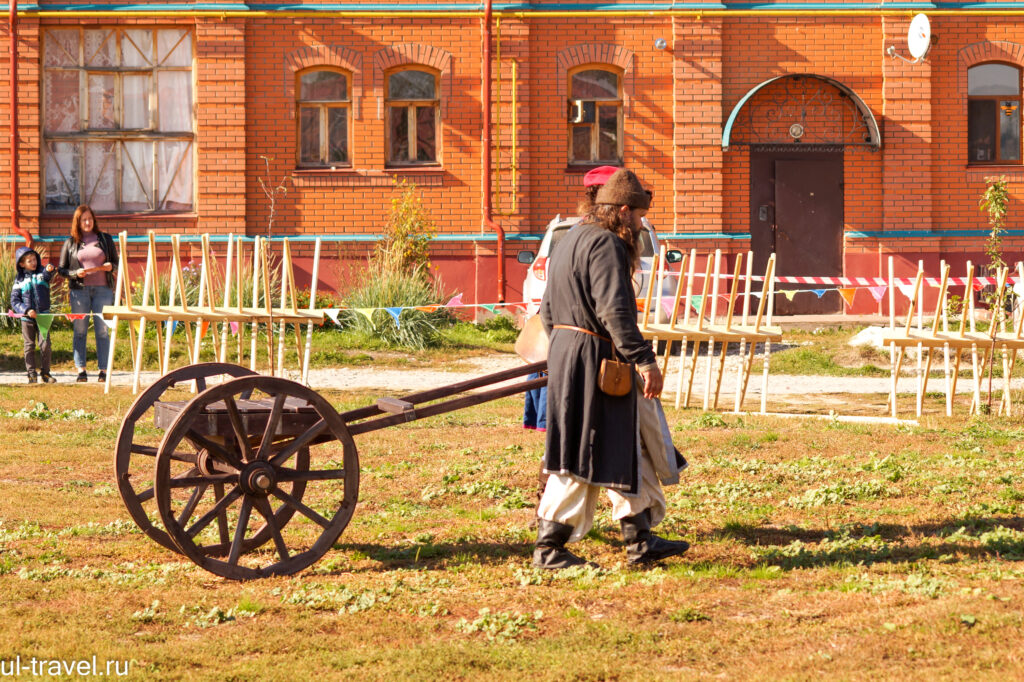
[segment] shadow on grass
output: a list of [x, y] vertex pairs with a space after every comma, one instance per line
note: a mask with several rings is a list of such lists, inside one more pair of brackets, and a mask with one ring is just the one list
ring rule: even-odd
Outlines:
[[391, 568], [416, 565], [429, 569], [446, 569], [454, 565], [469, 563], [487, 565], [504, 564], [510, 557], [525, 558], [532, 556], [533, 543], [519, 542], [500, 543], [494, 542], [457, 542], [453, 543], [429, 543], [395, 546], [359, 543], [337, 543], [332, 549], [361, 555], [382, 564], [381, 568]]
[[[857, 525], [839, 530], [767, 527], [738, 523], [728, 523], [712, 536], [737, 539], [751, 548], [754, 563], [787, 569], [882, 563], [912, 563], [922, 560], [937, 560], [954, 563], [965, 559], [1001, 559], [1017, 561], [1024, 558], [1024, 518], [1019, 517], [951, 519], [943, 522], [916, 525], [888, 524]], [[920, 543], [923, 538], [938, 538], [938, 543]]]

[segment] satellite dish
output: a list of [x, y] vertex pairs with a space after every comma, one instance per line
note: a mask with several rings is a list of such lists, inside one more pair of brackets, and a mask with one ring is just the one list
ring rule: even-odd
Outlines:
[[909, 63], [914, 64], [921, 62], [927, 55], [930, 49], [932, 40], [929, 20], [925, 14], [919, 13], [913, 17], [908, 30], [907, 42], [909, 51], [915, 59], [911, 60], [898, 54], [895, 46], [889, 46], [885, 52], [892, 58], [898, 58]]
[[908, 48], [910, 53], [915, 59], [919, 61], [925, 58], [931, 46], [931, 37], [930, 22], [925, 14], [919, 12], [912, 20], [908, 32]]

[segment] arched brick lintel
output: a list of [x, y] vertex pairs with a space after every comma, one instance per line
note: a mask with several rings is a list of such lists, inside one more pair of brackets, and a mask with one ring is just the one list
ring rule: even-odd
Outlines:
[[960, 49], [958, 53], [958, 94], [960, 100], [966, 102], [968, 85], [967, 80], [967, 72], [970, 67], [987, 62], [1001, 62], [1013, 64], [1024, 68], [1024, 45], [1008, 41], [983, 41], [968, 45]]
[[615, 66], [623, 71], [623, 106], [624, 114], [629, 114], [629, 105], [634, 93], [634, 56], [632, 51], [614, 44], [588, 43], [571, 46], [559, 52], [556, 56], [558, 76], [558, 90], [561, 99], [568, 99], [568, 72], [577, 67], [590, 64]]
[[440, 98], [441, 117], [446, 117], [447, 103], [451, 96], [451, 85], [452, 57], [450, 53], [438, 47], [420, 43], [408, 43], [389, 46], [376, 52], [373, 57], [374, 70], [373, 85], [373, 94], [378, 98], [378, 118], [383, 118], [384, 72], [398, 67], [412, 65], [424, 66], [437, 70], [440, 74], [439, 91], [445, 95]]
[[357, 120], [361, 118], [361, 104], [363, 90], [362, 55], [342, 45], [319, 45], [306, 47], [291, 53], [285, 57], [285, 91], [287, 99], [294, 102], [296, 96], [295, 92], [296, 76], [298, 72], [309, 68], [329, 66], [345, 70], [352, 74], [351, 94], [353, 119]]

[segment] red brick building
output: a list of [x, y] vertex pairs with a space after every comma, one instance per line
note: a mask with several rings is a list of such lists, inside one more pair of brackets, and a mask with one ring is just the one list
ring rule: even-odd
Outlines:
[[[285, 180], [288, 192], [278, 200], [273, 234], [293, 236], [308, 256], [312, 236], [327, 238], [327, 258], [360, 259], [381, 230], [398, 178], [414, 183], [439, 228], [433, 255], [446, 284], [473, 302], [520, 301], [524, 267], [515, 262], [517, 250], [531, 248], [551, 217], [574, 211], [584, 172], [595, 165], [622, 162], [655, 190], [650, 219], [673, 248], [738, 252], [753, 249], [760, 264], [774, 247], [782, 274], [878, 276], [888, 255], [896, 255], [901, 274], [914, 271], [920, 258], [934, 274], [940, 260], [983, 262], [987, 222], [977, 205], [988, 175], [1006, 175], [1012, 191], [1005, 250], [1012, 261], [1021, 253], [1021, 75], [1024, 68], [1024, 3], [994, 3], [1001, 14], [985, 12], [986, 3], [914, 4], [929, 13], [934, 44], [926, 60], [914, 64], [886, 54], [890, 45], [906, 57], [911, 10], [861, 3], [495, 3], [490, 16], [482, 4], [239, 3], [93, 4], [19, 3], [17, 22], [17, 227], [56, 249], [77, 203], [92, 203], [106, 231], [259, 235], [266, 232], [270, 209], [258, 179]], [[0, 77], [0, 223], [11, 233], [11, 77]], [[11, 74], [10, 26], [0, 26], [0, 73]], [[803, 307], [840, 310], [838, 294]], [[857, 294], [854, 310], [875, 311], [871, 296]], [[505, 286], [498, 287], [498, 250], [504, 252]], [[333, 285], [344, 270], [320, 270]], [[490, 178], [483, 176], [489, 136]]]

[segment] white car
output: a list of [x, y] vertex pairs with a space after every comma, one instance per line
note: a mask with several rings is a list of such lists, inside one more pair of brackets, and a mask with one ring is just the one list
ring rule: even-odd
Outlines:
[[[547, 273], [552, 251], [569, 230], [580, 221], [579, 217], [564, 218], [557, 216], [549, 223], [536, 255], [531, 251], [519, 251], [517, 258], [518, 262], [529, 266], [523, 286], [523, 298], [527, 305], [527, 316], [535, 314], [539, 311], [540, 304], [547, 282]], [[659, 252], [660, 247], [655, 230], [645, 217], [642, 221], [644, 229], [641, 233], [641, 264], [633, 276], [634, 289], [638, 298], [644, 298], [647, 292], [654, 255]], [[678, 274], [667, 272], [662, 284], [662, 296], [671, 299], [675, 296], [678, 279]], [[682, 252], [675, 250], [669, 250], [666, 255], [666, 261], [671, 264], [682, 261]], [[659, 310], [655, 321], [666, 321], [663, 311]]]

